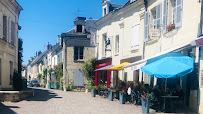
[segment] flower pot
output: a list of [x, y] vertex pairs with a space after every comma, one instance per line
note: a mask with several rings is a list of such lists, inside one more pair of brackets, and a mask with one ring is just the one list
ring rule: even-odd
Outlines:
[[96, 90], [95, 89], [91, 89], [91, 93], [92, 97], [95, 97], [96, 95]]
[[109, 91], [109, 97], [108, 95], [109, 101], [113, 101], [114, 97], [114, 92], [113, 91]]
[[149, 113], [150, 99], [146, 98], [143, 98], [142, 101], [142, 113]]
[[51, 85], [49, 83], [48, 88], [51, 89]]
[[120, 104], [125, 104], [126, 100], [126, 93], [119, 93], [119, 98]]
[[59, 87], [59, 85], [54, 85], [56, 84], [52, 85], [53, 90], [54, 89], [58, 89]]

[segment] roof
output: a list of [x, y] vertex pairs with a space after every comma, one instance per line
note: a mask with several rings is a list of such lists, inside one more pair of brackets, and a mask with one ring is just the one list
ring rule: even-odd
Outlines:
[[86, 33], [76, 33], [75, 29], [73, 28], [65, 33], [61, 33], [63, 34], [70, 35], [86, 35], [90, 33], [92, 34], [96, 33], [96, 29], [95, 22], [98, 20], [92, 19], [88, 19], [86, 20], [85, 21], [85, 29]]
[[106, 15], [95, 22], [96, 23], [106, 17], [112, 13], [119, 11], [124, 8], [132, 4], [137, 1], [139, 0], [135, 0], [131, 2], [131, 0], [129, 0], [123, 5], [113, 4], [109, 4], [112, 6], [113, 10], [110, 9], [110, 12]]
[[58, 50], [62, 49], [62, 47], [63, 46], [59, 45], [59, 43], [58, 43], [52, 47], [51, 52], [52, 50], [52, 55], [56, 53], [57, 53]]
[[46, 54], [47, 54], [47, 50], [45, 51], [38, 56], [32, 61], [30, 65], [32, 66], [39, 63], [40, 61], [41, 63], [41, 61]]

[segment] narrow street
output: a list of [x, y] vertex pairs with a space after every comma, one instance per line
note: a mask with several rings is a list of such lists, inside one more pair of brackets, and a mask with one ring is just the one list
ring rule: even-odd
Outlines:
[[44, 114], [57, 114], [61, 113], [68, 114], [91, 114], [89, 113], [96, 114], [101, 114], [105, 113], [110, 114], [142, 114], [141, 111], [141, 106], [137, 106], [129, 104], [128, 103], [123, 105], [119, 104], [119, 100], [110, 101], [107, 99], [98, 97], [98, 95], [96, 98], [92, 98], [90, 93], [78, 92], [65, 92], [58, 90], [53, 90], [38, 88], [34, 88], [35, 96], [31, 98], [26, 99], [22, 101], [13, 103], [14, 102], [2, 102], [0, 105], [0, 113], [6, 114], [10, 113], [29, 114], [37, 113]]

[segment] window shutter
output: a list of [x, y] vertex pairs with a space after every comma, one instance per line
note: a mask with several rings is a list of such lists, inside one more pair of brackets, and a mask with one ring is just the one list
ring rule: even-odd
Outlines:
[[182, 0], [176, 0], [176, 21], [175, 25], [176, 27], [180, 27], [182, 24]]
[[0, 38], [3, 38], [3, 14], [4, 13], [0, 12]]
[[149, 13], [150, 12], [146, 11], [144, 17], [144, 42], [148, 41], [149, 37]]
[[11, 18], [9, 16], [8, 21], [8, 42], [11, 43]]
[[162, 4], [161, 3], [157, 5], [156, 8], [156, 22], [157, 20], [156, 24], [157, 24], [156, 28], [160, 30], [158, 31], [161, 32], [161, 14]]
[[141, 24], [137, 23], [133, 25], [132, 28], [132, 43], [131, 50], [135, 50], [139, 49], [139, 25]]
[[17, 34], [18, 28], [18, 24], [14, 23], [14, 27], [15, 25], [14, 30], [14, 46], [17, 46], [18, 40], [18, 32]]
[[9, 42], [9, 17], [6, 18], [7, 31], [6, 32], [7, 36], [6, 39], [7, 37], [6, 41]]
[[163, 34], [166, 33], [167, 19], [167, 10], [168, 4], [167, 0], [164, 0], [164, 4], [163, 15]]

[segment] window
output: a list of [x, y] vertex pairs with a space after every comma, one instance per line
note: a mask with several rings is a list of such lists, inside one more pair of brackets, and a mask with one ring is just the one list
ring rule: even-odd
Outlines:
[[82, 32], [82, 25], [77, 25], [77, 32]]
[[161, 3], [159, 4], [151, 10], [151, 16], [152, 14], [151, 19], [151, 26], [152, 24], [151, 29], [159, 29], [160, 31], [161, 27], [161, 6], [162, 4]]
[[164, 0], [164, 5], [163, 20], [163, 33], [169, 32], [170, 31], [181, 26], [182, 26], [182, 7], [183, 1], [181, 0], [169, 0], [169, 3], [168, 0]]
[[58, 63], [62, 62], [62, 53], [59, 53], [58, 56]]
[[102, 51], [103, 57], [106, 57], [106, 50], [107, 46], [106, 42], [107, 38], [107, 34], [103, 34], [103, 39], [102, 43], [103, 41], [102, 47]]
[[123, 80], [126, 84], [127, 82], [127, 72], [124, 72], [124, 80]]
[[10, 84], [13, 84], [13, 62], [10, 61]]
[[1, 84], [1, 80], [2, 70], [1, 63], [2, 65], [1, 61], [1, 57], [0, 60], [0, 86]]
[[116, 36], [115, 47], [115, 54], [119, 54], [119, 35]]
[[11, 22], [11, 44], [15, 45], [13, 44], [15, 44], [15, 38], [16, 40], [15, 33], [15, 23], [13, 22]]
[[3, 16], [3, 38], [6, 42], [7, 40], [7, 17], [5, 16]]
[[176, 0], [172, 0], [172, 23], [175, 23], [176, 15]]
[[107, 11], [105, 7], [104, 10], [104, 17], [107, 13]]
[[84, 51], [84, 47], [74, 47], [74, 60], [83, 60]]
[[153, 29], [156, 29], [156, 24], [157, 26], [156, 21], [157, 23], [156, 18], [156, 9], [155, 8], [151, 11], [152, 15], [152, 22], [153, 20], [152, 25]]

